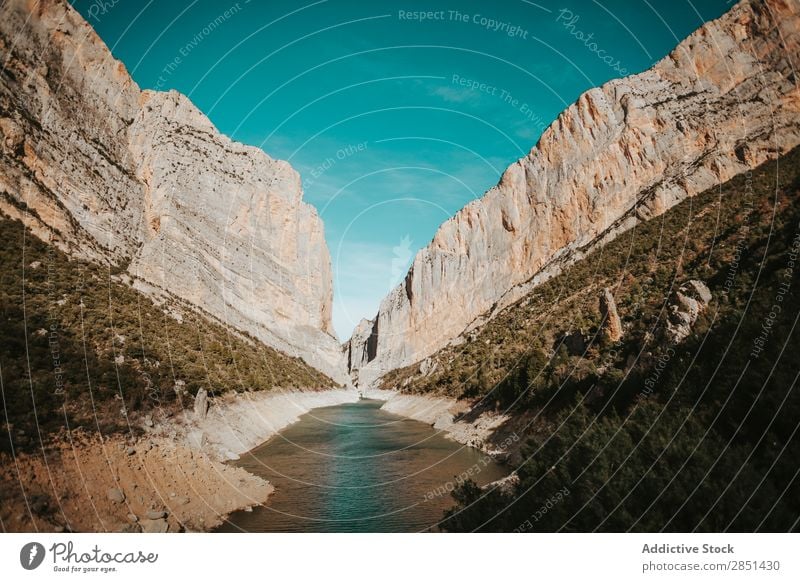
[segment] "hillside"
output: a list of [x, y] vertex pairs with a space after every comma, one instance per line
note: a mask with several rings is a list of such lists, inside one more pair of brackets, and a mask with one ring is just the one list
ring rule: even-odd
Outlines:
[[[800, 454], [795, 424], [800, 412], [797, 316], [798, 280], [797, 258], [800, 254], [800, 153], [800, 149], [677, 205], [660, 217], [640, 224], [535, 289], [491, 320], [422, 363], [392, 372], [384, 378], [384, 387], [420, 394], [447, 395], [531, 419], [521, 436], [528, 442], [518, 472], [521, 482], [513, 494], [496, 490], [485, 493], [468, 484], [455, 494], [461, 505], [443, 526], [449, 530], [589, 531], [593, 530], [748, 531], [797, 529], [800, 507], [795, 458]], [[696, 293], [704, 284], [711, 294]]]
[[21, 223], [4, 217], [0, 218], [0, 306], [4, 323], [0, 330], [0, 373], [2, 380], [4, 414], [0, 431], [0, 451], [37, 449], [60, 432], [85, 430], [106, 435], [128, 432], [136, 435], [144, 415], [165, 418], [192, 406], [194, 394], [202, 387], [214, 396], [229, 391], [258, 391], [293, 388], [318, 389], [334, 386], [331, 380], [302, 361], [285, 355], [203, 313], [186, 302], [163, 293], [160, 299], [136, 291], [124, 273], [71, 257], [33, 236]]

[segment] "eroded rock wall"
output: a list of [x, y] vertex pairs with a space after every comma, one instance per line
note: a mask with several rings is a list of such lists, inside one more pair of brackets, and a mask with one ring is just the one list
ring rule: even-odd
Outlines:
[[[800, 62], [800, 5], [790, 0], [743, 0], [717, 21], [709, 22], [678, 45], [673, 52], [647, 71], [589, 90], [559, 116], [528, 155], [507, 168], [498, 185], [442, 225], [429, 245], [418, 252], [405, 280], [384, 299], [371, 326], [378, 330], [371, 358], [351, 360], [351, 374], [363, 386], [375, 385], [385, 372], [420, 361], [444, 346], [483, 314], [535, 277], [540, 281], [591, 244], [609, 240], [638, 221], [653, 218], [683, 200], [773, 158], [800, 143], [800, 96], [794, 69]], [[352, 338], [349, 353], [364, 355], [364, 332]]]
[[313, 207], [303, 202], [300, 176], [285, 162], [272, 159], [260, 149], [239, 144], [225, 137], [183, 94], [141, 91], [93, 30], [67, 2], [56, 0], [7, 0], [0, 8], [0, 150], [0, 211], [26, 223], [37, 236], [75, 255], [128, 272], [144, 292], [165, 292], [187, 300], [210, 315], [282, 351], [305, 360], [340, 383], [347, 382], [345, 359], [331, 329], [332, 276], [322, 223]]

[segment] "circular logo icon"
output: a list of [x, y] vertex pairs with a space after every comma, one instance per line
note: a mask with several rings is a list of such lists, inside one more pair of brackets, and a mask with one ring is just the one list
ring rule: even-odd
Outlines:
[[37, 542], [30, 542], [23, 546], [20, 552], [20, 562], [23, 568], [27, 570], [33, 570], [40, 566], [45, 557], [45, 549], [43, 545]]

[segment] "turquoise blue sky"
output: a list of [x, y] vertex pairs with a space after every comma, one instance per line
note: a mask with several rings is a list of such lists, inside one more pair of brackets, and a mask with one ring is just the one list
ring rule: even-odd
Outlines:
[[79, 0], [74, 3], [143, 88], [176, 89], [188, 95], [222, 132], [290, 162], [302, 174], [306, 200], [316, 206], [324, 221], [333, 263], [335, 291], [334, 324], [340, 339], [346, 339], [359, 318], [373, 316], [382, 297], [403, 277], [415, 252], [431, 240], [437, 227], [460, 208], [495, 184], [506, 166], [528, 152], [546, 126], [583, 91], [611, 79], [647, 69], [705, 21], [718, 17], [732, 4], [723, 0], [586, 0], [478, 2], [406, 2], [210, 0], [137, 1], [129, 0]]

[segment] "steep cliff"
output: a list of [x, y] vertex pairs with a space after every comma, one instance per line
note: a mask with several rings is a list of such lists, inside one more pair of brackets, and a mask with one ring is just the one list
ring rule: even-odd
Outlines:
[[209, 314], [281, 351], [300, 357], [338, 382], [346, 381], [345, 364], [331, 327], [332, 288], [330, 262], [321, 221], [313, 207], [303, 202], [300, 177], [287, 163], [269, 158], [262, 150], [236, 143], [223, 136], [188, 99], [178, 93], [142, 92], [92, 29], [67, 2], [9, 0], [0, 7], [0, 124], [2, 156], [0, 163], [0, 211], [23, 221], [37, 236], [74, 255], [111, 266], [116, 271], [127, 270], [141, 291], [176, 295]]
[[674, 51], [648, 71], [589, 90], [559, 116], [531, 152], [506, 170], [498, 185], [442, 225], [429, 245], [418, 253], [404, 281], [383, 300], [375, 319], [350, 340], [351, 373], [361, 385], [369, 386], [388, 371], [425, 359], [483, 316], [521, 296], [532, 285], [540, 283], [586, 253], [589, 248], [609, 241], [638, 222], [660, 215], [675, 204], [773, 158], [800, 143], [800, 96], [794, 71], [800, 52], [800, 15], [797, 3], [785, 0], [743, 0], [717, 21], [709, 22], [678, 45]]

